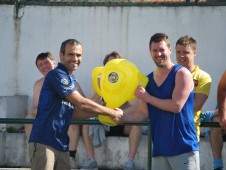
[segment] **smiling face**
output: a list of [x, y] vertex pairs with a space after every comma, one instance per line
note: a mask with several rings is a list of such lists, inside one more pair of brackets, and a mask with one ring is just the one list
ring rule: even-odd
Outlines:
[[192, 37], [188, 35], [186, 35], [179, 38], [176, 43], [176, 57], [177, 63], [185, 67], [190, 71], [192, 72], [195, 68], [194, 59], [197, 53], [196, 42], [196, 40]]
[[56, 64], [55, 60], [50, 59], [50, 58], [47, 57], [43, 59], [38, 59], [37, 62], [37, 67], [41, 74], [43, 74], [45, 77], [47, 74], [47, 73], [55, 68]]
[[171, 51], [172, 51], [170, 47], [169, 47], [165, 41], [161, 41], [159, 42], [152, 42], [150, 48], [150, 52], [153, 60], [158, 67], [165, 67], [170, 59]]
[[189, 69], [189, 68], [193, 67], [194, 63], [194, 59], [196, 55], [196, 50], [195, 50], [189, 45], [183, 45], [177, 44], [176, 47], [176, 57], [177, 63]]
[[64, 55], [61, 51], [60, 54], [60, 60], [62, 64], [66, 67], [69, 73], [69, 74], [73, 74], [71, 73], [76, 70], [81, 63], [82, 59], [82, 47], [79, 43], [78, 45], [74, 43], [67, 43], [65, 46], [65, 50]]

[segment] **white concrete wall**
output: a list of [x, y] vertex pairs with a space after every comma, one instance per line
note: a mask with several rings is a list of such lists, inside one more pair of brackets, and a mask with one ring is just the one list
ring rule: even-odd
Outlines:
[[[226, 18], [226, 7], [132, 7], [65, 7], [35, 6], [26, 6], [20, 9], [19, 14], [19, 19], [14, 19], [14, 6], [8, 5], [0, 5], [0, 50], [1, 54], [0, 71], [0, 96], [25, 95], [29, 95], [28, 109], [30, 112], [31, 104], [33, 83], [37, 79], [41, 77], [34, 64], [36, 56], [41, 52], [48, 51], [52, 52], [55, 58], [59, 61], [58, 53], [62, 41], [69, 38], [77, 38], [83, 45], [84, 49], [83, 62], [78, 70], [76, 74], [86, 94], [88, 95], [91, 81], [91, 72], [93, 67], [100, 66], [105, 55], [113, 50], [117, 50], [126, 58], [135, 63], [142, 72], [146, 74], [153, 70], [155, 66], [150, 57], [148, 45], [151, 35], [157, 32], [163, 32], [168, 34], [174, 50], [176, 40], [183, 35], [188, 34], [196, 38], [198, 45], [198, 54], [195, 62], [203, 69], [210, 73], [213, 80], [210, 97], [205, 105], [204, 110], [213, 109], [216, 102], [216, 88], [221, 75], [225, 69], [225, 61]], [[173, 52], [172, 58], [175, 62], [175, 53]]]
[[[28, 97], [23, 95], [24, 96], [18, 95], [14, 95], [16, 96], [0, 96], [0, 118], [24, 118], [27, 113], [27, 109]], [[24, 126], [20, 124], [0, 124], [0, 131], [10, 127], [14, 127], [14, 128], [18, 129]]]

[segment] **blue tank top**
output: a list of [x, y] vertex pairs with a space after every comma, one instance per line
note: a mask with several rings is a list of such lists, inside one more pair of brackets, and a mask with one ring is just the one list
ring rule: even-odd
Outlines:
[[72, 119], [72, 114], [75, 106], [64, 97], [76, 90], [75, 87], [75, 81], [76, 83], [75, 77], [68, 74], [67, 69], [63, 65], [59, 63], [57, 68], [49, 72], [46, 77], [43, 84], [39, 99], [38, 109], [36, 118], [33, 123], [33, 126], [30, 137], [29, 142], [35, 142], [43, 144], [51, 147], [57, 150], [62, 151], [68, 151], [69, 138], [67, 132]]
[[[188, 99], [182, 109], [179, 113], [174, 113], [162, 110], [155, 107], [149, 104], [148, 105], [148, 109], [152, 136], [153, 146], [153, 152], [152, 157], [161, 156], [173, 156], [185, 153], [192, 151], [198, 151], [199, 149], [198, 141], [197, 136], [195, 131], [194, 116], [194, 90], [190, 94]], [[154, 78], [153, 72], [148, 75], [149, 81], [146, 87], [147, 92], [153, 96], [162, 99], [171, 99], [172, 97], [173, 90], [175, 86], [175, 79], [177, 71], [183, 67], [179, 65], [174, 65], [174, 66], [167, 77], [163, 83], [159, 86], [155, 83]]]

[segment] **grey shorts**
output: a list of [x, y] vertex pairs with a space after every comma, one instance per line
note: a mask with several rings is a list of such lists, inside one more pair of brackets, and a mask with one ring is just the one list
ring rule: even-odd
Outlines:
[[199, 151], [194, 151], [190, 152], [182, 154], [175, 156], [168, 156], [170, 157], [164, 156], [165, 157], [161, 156], [153, 157], [152, 160], [152, 169], [155, 170], [159, 169], [160, 170], [200, 170], [200, 166]]

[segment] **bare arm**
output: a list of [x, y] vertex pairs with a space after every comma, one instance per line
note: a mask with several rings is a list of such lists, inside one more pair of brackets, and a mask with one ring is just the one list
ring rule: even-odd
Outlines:
[[139, 104], [139, 106], [137, 110], [132, 112], [123, 110], [124, 112], [124, 117], [123, 115], [124, 122], [139, 122], [146, 121], [148, 118], [148, 114], [147, 103], [143, 101], [140, 101]]
[[33, 94], [32, 109], [32, 114], [35, 118], [37, 114], [37, 110], [39, 99], [40, 93], [44, 80], [44, 78], [41, 78], [41, 79], [35, 82], [33, 89]]
[[[211, 78], [209, 74], [203, 74], [203, 76], [199, 77], [197, 83], [198, 81], [197, 87], [195, 89], [194, 107], [194, 111], [200, 111], [208, 98], [209, 92], [210, 92], [211, 84]], [[196, 84], [195, 82], [194, 84]]]
[[196, 111], [201, 110], [206, 101], [208, 97], [206, 94], [196, 93], [195, 92], [194, 106], [194, 110]]
[[127, 102], [120, 107], [123, 111], [124, 114], [130, 114], [134, 112], [138, 111], [140, 104], [140, 100], [137, 98], [131, 101]]
[[85, 95], [78, 81], [75, 83], [77, 83], [76, 85], [76, 89], [84, 98], [85, 96]]
[[82, 110], [77, 107], [76, 107], [73, 112], [73, 120], [80, 120], [87, 119], [93, 117], [97, 117], [97, 114], [89, 112], [86, 112]]
[[[76, 108], [74, 111], [73, 115], [73, 119], [79, 120], [82, 119], [86, 119], [92, 117], [97, 117], [97, 114], [91, 113], [92, 112], [87, 112], [83, 111], [77, 107]], [[97, 95], [93, 89], [92, 87], [91, 92], [91, 94], [90, 99], [96, 102], [97, 103], [99, 103], [101, 101], [101, 97]], [[81, 94], [82, 94], [83, 97], [85, 97], [85, 96], [81, 88], [81, 87], [78, 82], [76, 83], [78, 83], [76, 87], [76, 90]]]
[[193, 82], [191, 73], [186, 69], [185, 68], [181, 68], [177, 73], [176, 77], [174, 91], [173, 89], [172, 99], [160, 99], [150, 95], [148, 92], [146, 92], [144, 88], [140, 87], [137, 88], [135, 92], [135, 95], [142, 100], [160, 109], [171, 112], [176, 113], [180, 112], [189, 96], [189, 95], [193, 88]]
[[89, 99], [92, 99], [90, 100], [97, 102], [95, 103], [100, 103], [102, 99], [102, 97], [97, 94], [92, 87], [91, 90]]
[[226, 71], [225, 71], [222, 76], [218, 85], [217, 93], [218, 109], [220, 117], [220, 124], [223, 129], [226, 130]]
[[[79, 119], [86, 119], [92, 117], [97, 117], [97, 115], [93, 113], [87, 112], [85, 112], [80, 109], [76, 109], [77, 112], [75, 113], [79, 113], [75, 116], [74, 117], [74, 118]], [[102, 99], [102, 97], [97, 94], [92, 87], [91, 85], [91, 87], [90, 95], [89, 99], [99, 104], [101, 103]]]
[[123, 113], [121, 109], [111, 109], [103, 106], [89, 99], [82, 96], [78, 91], [75, 91], [66, 96], [66, 99], [73, 103], [75, 105], [81, 110], [85, 112], [90, 112], [90, 113], [98, 115], [99, 114], [106, 115], [117, 119], [122, 117]]

